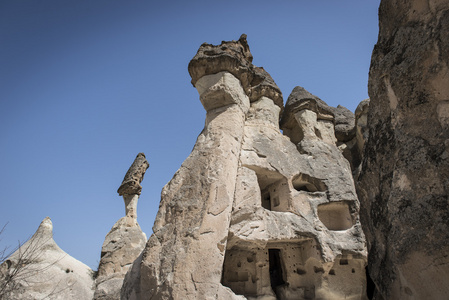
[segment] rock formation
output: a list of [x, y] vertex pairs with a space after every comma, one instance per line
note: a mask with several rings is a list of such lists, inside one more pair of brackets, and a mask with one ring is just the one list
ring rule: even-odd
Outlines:
[[[205, 128], [199, 136], [192, 152], [168, 184], [163, 188], [160, 207], [151, 236], [143, 252], [126, 276], [122, 291], [122, 299], [243, 299], [247, 298], [280, 299], [364, 299], [366, 251], [358, 215], [359, 206], [349, 164], [337, 147], [336, 130], [347, 141], [355, 136], [354, 121], [346, 122], [344, 117], [335, 118], [336, 110], [340, 116], [345, 114], [342, 108], [332, 108], [300, 87], [295, 88], [289, 98], [284, 112], [281, 92], [267, 72], [253, 65], [246, 36], [242, 35], [238, 41], [224, 42], [218, 46], [203, 44], [189, 65], [192, 82], [199, 92], [200, 100], [207, 112]], [[287, 137], [280, 132], [279, 121], [282, 112], [282, 128]]]
[[[137, 223], [137, 202], [142, 189], [140, 184], [149, 165], [142, 153], [138, 154], [118, 190], [125, 203], [125, 216], [114, 225], [104, 240], [96, 282], [92, 270], [63, 252], [53, 240], [51, 220], [46, 217], [31, 239], [0, 266], [0, 279], [2, 284], [15, 274], [14, 288], [9, 290], [8, 299], [32, 299], [48, 297], [54, 299], [269, 299], [446, 299], [449, 292], [449, 203], [449, 0], [420, 1], [382, 0], [380, 8], [380, 34], [371, 61], [368, 99], [361, 101], [354, 114], [342, 106], [332, 107], [300, 86], [293, 89], [284, 108], [282, 94], [273, 79], [263, 68], [254, 66], [245, 34], [236, 41], [222, 42], [219, 46], [203, 44], [189, 64], [188, 70], [206, 113], [205, 127], [199, 136], [192, 152], [162, 191], [160, 206], [149, 241]], [[365, 292], [372, 279], [374, 286]], [[367, 259], [369, 278], [365, 273]]]
[[115, 300], [120, 299], [120, 290], [126, 273], [134, 261], [140, 254], [144, 248], [147, 239], [137, 222], [137, 202], [142, 189], [140, 184], [149, 165], [143, 153], [139, 153], [126, 174], [124, 179], [117, 192], [123, 197], [125, 204], [125, 216], [117, 221], [107, 235], [104, 241], [101, 252], [101, 258], [96, 281], [95, 300]]
[[10, 279], [13, 281], [8, 283], [12, 290], [6, 294], [4, 299], [49, 299], [64, 300], [71, 299], [75, 300], [82, 299], [92, 299], [94, 286], [93, 271], [87, 266], [72, 257], [59, 248], [53, 239], [53, 224], [48, 216], [41, 223], [34, 235], [5, 261], [0, 267], [0, 276], [3, 284]]
[[449, 292], [447, 281], [449, 274], [449, 209], [448, 205], [449, 175], [449, 1], [420, 1], [382, 0], [379, 10], [379, 38], [373, 52], [370, 70], [369, 85], [370, 103], [368, 117], [369, 138], [365, 143], [364, 157], [357, 190], [361, 201], [361, 216], [368, 243], [369, 259], [369, 271], [377, 289], [374, 299], [447, 299]]

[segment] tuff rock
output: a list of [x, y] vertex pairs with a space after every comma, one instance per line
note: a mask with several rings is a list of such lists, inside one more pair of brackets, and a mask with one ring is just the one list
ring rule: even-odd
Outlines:
[[125, 299], [364, 299], [366, 251], [365, 242], [358, 215], [359, 206], [349, 164], [336, 145], [334, 111], [343, 110], [329, 107], [326, 103], [299, 87], [295, 88], [288, 100], [281, 122], [285, 136], [280, 132], [279, 117], [283, 109], [282, 94], [266, 71], [251, 64], [252, 58], [245, 35], [237, 41], [225, 42], [218, 46], [203, 44], [189, 65], [189, 71], [206, 112], [206, 124], [195, 145], [193, 151], [163, 190], [160, 207], [151, 236], [143, 252], [126, 276], [121, 296]]
[[16, 251], [0, 266], [0, 276], [3, 283], [12, 277], [13, 283], [8, 283], [12, 290], [6, 294], [4, 299], [49, 299], [62, 300], [71, 299], [75, 300], [82, 299], [92, 299], [94, 291], [94, 272], [87, 266], [69, 255], [60, 248], [53, 239], [53, 226], [50, 218], [46, 217], [41, 223], [33, 236]]
[[100, 261], [96, 281], [96, 287], [94, 297], [95, 300], [116, 300], [120, 299], [120, 292], [123, 282], [125, 276], [132, 264], [144, 249], [147, 238], [137, 222], [137, 202], [142, 189], [140, 184], [149, 165], [143, 153], [139, 153], [127, 172], [123, 181], [118, 191], [119, 195], [122, 195], [125, 203], [125, 216], [118, 220], [106, 236], [102, 248]]
[[357, 188], [361, 203], [361, 218], [368, 242], [369, 262], [369, 273], [376, 286], [374, 299], [447, 299], [449, 292], [447, 281], [449, 274], [449, 209], [448, 205], [449, 177], [449, 23], [449, 1], [393, 0], [382, 0], [379, 10], [379, 38], [372, 55], [368, 88], [370, 99], [367, 127], [368, 133]]
[[142, 181], [145, 173], [149, 166], [149, 164], [145, 157], [144, 153], [139, 153], [135, 159], [133, 163], [127, 172], [120, 186], [117, 191], [120, 196], [125, 195], [133, 195], [135, 194], [140, 195], [142, 188], [140, 184]]
[[203, 44], [189, 64], [188, 70], [206, 113], [205, 127], [199, 136], [192, 152], [162, 191], [160, 206], [151, 236], [147, 241], [137, 222], [137, 202], [142, 189], [140, 184], [149, 165], [143, 153], [139, 153], [118, 190], [125, 203], [125, 216], [114, 225], [103, 243], [97, 279], [91, 269], [68, 255], [53, 240], [51, 219], [44, 219], [34, 236], [0, 266], [0, 283], [4, 284], [16, 270], [25, 270], [25, 276], [16, 277], [14, 288], [9, 290], [8, 299], [355, 299], [446, 299], [448, 294], [449, 260], [448, 154], [449, 140], [449, 2], [445, 0], [420, 1], [381, 0], [379, 40], [374, 49], [370, 69], [369, 98], [361, 102], [354, 114], [342, 106], [332, 107], [300, 86], [293, 89], [284, 108], [282, 94], [271, 76], [261, 67], [254, 66], [245, 34], [236, 41], [223, 42], [219, 45]]

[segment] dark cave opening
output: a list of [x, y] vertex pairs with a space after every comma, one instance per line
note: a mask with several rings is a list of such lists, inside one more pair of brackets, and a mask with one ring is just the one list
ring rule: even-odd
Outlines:
[[369, 300], [373, 299], [375, 289], [375, 285], [369, 273], [368, 267], [369, 266], [365, 267], [366, 273], [366, 279], [367, 283], [366, 288], [367, 296]]
[[277, 287], [282, 285], [286, 283], [285, 282], [283, 278], [283, 272], [281, 263], [280, 250], [281, 249], [268, 249], [269, 253], [269, 269], [271, 286], [273, 290], [274, 293], [277, 294]]

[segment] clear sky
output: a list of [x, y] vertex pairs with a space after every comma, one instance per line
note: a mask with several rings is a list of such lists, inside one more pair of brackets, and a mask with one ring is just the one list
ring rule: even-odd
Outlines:
[[138, 152], [145, 152], [150, 165], [142, 183], [143, 189], [138, 206], [138, 222], [149, 238], [159, 203], [161, 189], [170, 179], [190, 152], [204, 125], [205, 112], [200, 103], [196, 89], [191, 85], [187, 65], [203, 42], [218, 44], [223, 40], [236, 40], [243, 33], [247, 34], [255, 65], [265, 67], [283, 92], [285, 102], [293, 87], [300, 85], [332, 106], [342, 105], [354, 111], [360, 101], [367, 98], [367, 82], [371, 53], [378, 34], [377, 10], [380, 0], [355, 0], [209, 1], [59, 0], [0, 0], [0, 188], [1, 194], [0, 225], [8, 223], [0, 244], [13, 246], [31, 236], [46, 216], [51, 217], [54, 227], [54, 239], [63, 250], [95, 270], [99, 264], [101, 246], [105, 236], [116, 221], [124, 215], [124, 202], [115, 192]]

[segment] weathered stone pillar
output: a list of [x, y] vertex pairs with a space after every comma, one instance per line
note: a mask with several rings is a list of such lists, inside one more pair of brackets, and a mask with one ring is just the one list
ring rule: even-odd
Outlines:
[[[243, 134], [245, 115], [249, 108], [249, 99], [242, 86], [242, 79], [232, 74], [233, 66], [227, 63], [229, 57], [217, 55], [209, 62], [204, 49], [211, 45], [203, 44], [189, 66], [189, 72], [197, 74], [191, 78], [199, 93], [201, 101], [207, 112], [205, 127], [199, 136], [192, 152], [162, 192], [160, 208], [153, 229], [154, 233], [150, 238], [140, 261], [136, 262], [134, 267], [135, 273], [130, 275], [122, 290], [122, 299], [223, 299], [235, 297], [229, 290], [221, 285], [221, 275], [236, 181], [239, 158]], [[246, 40], [229, 42], [230, 49], [247, 47]], [[237, 65], [248, 63], [246, 58], [234, 57]], [[205, 70], [214, 64], [218, 68], [211, 70]]]
[[118, 220], [106, 236], [102, 246], [101, 257], [96, 280], [96, 288], [94, 296], [94, 300], [116, 300], [120, 299], [120, 291], [125, 275], [133, 262], [137, 258], [144, 248], [147, 239], [137, 222], [137, 202], [141, 193], [142, 187], [140, 184], [149, 165], [143, 153], [139, 153], [127, 172], [117, 192], [123, 197], [125, 204], [125, 216]]

